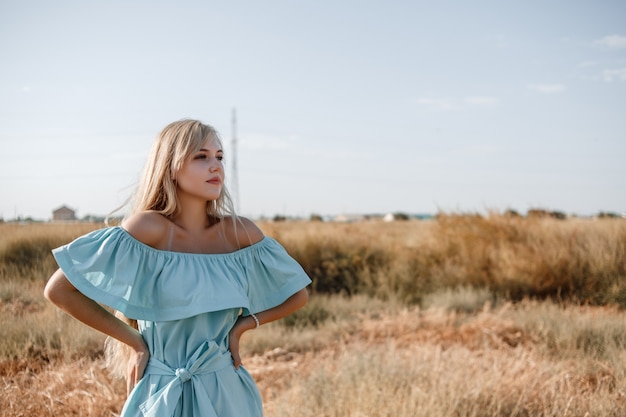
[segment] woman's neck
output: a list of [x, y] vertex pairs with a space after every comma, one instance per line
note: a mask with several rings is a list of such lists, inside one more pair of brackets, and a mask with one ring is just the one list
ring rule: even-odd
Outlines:
[[211, 225], [209, 217], [207, 213], [207, 208], [206, 203], [200, 204], [181, 204], [178, 212], [172, 219], [175, 224], [191, 234], [202, 232], [208, 228]]

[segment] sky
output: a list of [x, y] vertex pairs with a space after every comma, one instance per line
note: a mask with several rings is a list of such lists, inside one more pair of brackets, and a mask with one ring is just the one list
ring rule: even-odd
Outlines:
[[[194, 118], [215, 126], [223, 139], [228, 181], [241, 215], [257, 217], [391, 213], [482, 212], [541, 208], [584, 216], [604, 212], [626, 213], [626, 1], [596, 0], [456, 1], [325, 1], [202, 1], [182, 0], [86, 1], [0, 0], [0, 218], [30, 217], [47, 221], [53, 210], [63, 205], [77, 210], [77, 216], [104, 215], [124, 203], [134, 189], [154, 138], [167, 123], [184, 118]], [[238, 120], [233, 130], [233, 112]]]

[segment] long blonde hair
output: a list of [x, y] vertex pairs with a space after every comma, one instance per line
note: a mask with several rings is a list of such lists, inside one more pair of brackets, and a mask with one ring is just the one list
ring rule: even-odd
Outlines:
[[[212, 126], [204, 124], [196, 120], [184, 119], [169, 124], [159, 134], [153, 145], [131, 205], [131, 214], [149, 210], [156, 211], [167, 217], [171, 217], [177, 214], [178, 204], [175, 180], [176, 173], [180, 170], [183, 164], [193, 153], [197, 152], [208, 139], [214, 139], [221, 145], [221, 140], [217, 132]], [[226, 187], [223, 187], [218, 199], [207, 203], [207, 213], [209, 217], [221, 219], [226, 215], [234, 215], [234, 205]]]
[[[150, 210], [158, 212], [166, 217], [171, 218], [177, 214], [179, 208], [176, 190], [176, 184], [174, 179], [184, 163], [193, 153], [197, 152], [208, 139], [214, 139], [221, 145], [221, 139], [214, 128], [197, 120], [184, 119], [169, 124], [160, 132], [154, 142], [138, 185], [133, 195], [129, 200], [130, 206], [130, 211], [127, 216], [144, 211]], [[121, 377], [126, 377], [126, 367], [130, 354], [130, 348], [122, 343], [109, 337], [105, 342], [105, 356], [107, 366], [114, 375]], [[233, 202], [226, 188], [222, 187], [220, 195], [216, 200], [207, 202], [207, 214], [210, 220], [217, 222], [228, 216], [237, 219]], [[138, 329], [137, 321], [126, 317], [120, 312], [115, 312], [116, 317], [121, 319], [134, 328]]]

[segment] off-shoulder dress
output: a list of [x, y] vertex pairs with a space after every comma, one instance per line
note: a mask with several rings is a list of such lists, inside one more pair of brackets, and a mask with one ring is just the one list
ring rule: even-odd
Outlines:
[[158, 250], [139, 241], [120, 226], [92, 231], [66, 245], [53, 250], [56, 261], [71, 283], [87, 297], [117, 310], [138, 321], [139, 330], [149, 348], [151, 357], [144, 375], [129, 396], [121, 413], [121, 417], [253, 417], [262, 416], [261, 397], [253, 379], [243, 366], [235, 370], [228, 347], [228, 334], [240, 314], [256, 313], [276, 306], [312, 282], [302, 268], [277, 241], [267, 236], [248, 247], [227, 254], [196, 254]]

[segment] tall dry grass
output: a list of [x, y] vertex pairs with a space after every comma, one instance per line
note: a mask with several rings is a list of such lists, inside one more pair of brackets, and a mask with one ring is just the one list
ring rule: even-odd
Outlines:
[[[313, 223], [261, 223], [266, 234], [277, 237], [315, 279], [309, 305], [289, 318], [243, 335], [243, 361], [258, 381], [268, 416], [534, 416], [622, 416], [626, 407], [626, 337], [623, 332], [626, 222], [619, 220], [566, 220], [447, 215], [430, 222], [339, 224]], [[0, 416], [24, 415], [48, 416], [71, 415], [110, 416], [120, 411], [124, 396], [124, 382], [110, 379], [101, 360], [103, 337], [54, 309], [42, 298], [43, 283], [56, 267], [49, 250], [99, 225], [0, 225]]]
[[0, 327], [2, 334], [0, 341], [0, 363], [17, 358], [28, 359], [35, 368], [62, 356], [70, 359], [88, 353], [91, 357], [101, 350], [99, 335], [67, 318], [43, 299], [43, 288], [47, 279], [57, 267], [51, 252], [52, 249], [68, 242], [76, 237], [102, 226], [97, 224], [79, 223], [62, 223], [58, 224], [0, 224]]
[[46, 279], [57, 267], [50, 250], [64, 244], [83, 234], [104, 226], [100, 224], [88, 223], [44, 223], [22, 224], [5, 223], [0, 225], [0, 282], [9, 281], [37, 280], [41, 281]]
[[312, 276], [314, 290], [323, 293], [367, 294], [378, 297], [398, 297], [409, 303], [420, 303], [427, 295], [442, 289], [466, 286], [486, 289], [497, 297], [518, 300], [528, 297], [549, 298], [601, 305], [614, 303], [626, 307], [626, 221], [622, 219], [571, 219], [566, 221], [549, 218], [521, 218], [493, 214], [486, 217], [466, 215], [439, 215], [436, 221], [418, 222], [335, 224], [311, 223], [300, 225], [274, 223], [263, 225], [267, 232], [279, 238]]
[[[261, 223], [262, 229], [282, 242], [313, 279], [312, 292], [323, 294], [365, 295], [380, 300], [396, 300], [403, 304], [427, 306], [447, 302], [447, 307], [467, 311], [482, 307], [485, 301], [509, 300], [518, 301], [527, 297], [597, 305], [626, 305], [626, 221], [620, 219], [586, 220], [525, 219], [495, 215], [484, 217], [461, 215], [439, 215], [436, 221], [383, 223], [335, 224], [316, 222]], [[83, 349], [92, 350], [94, 335], [90, 333], [81, 334], [82, 326], [76, 326], [75, 335], [64, 341], [72, 322], [67, 323], [42, 299], [41, 292], [45, 281], [57, 267], [49, 250], [103, 225], [77, 223], [67, 224], [0, 225], [0, 325], [5, 336], [0, 341], [0, 358], [24, 355], [33, 346], [43, 346], [50, 355], [57, 356], [61, 352], [70, 357]], [[325, 320], [329, 311], [319, 308], [309, 309], [305, 319], [312, 325]], [[290, 323], [297, 315], [285, 321]]]
[[[619, 310], [603, 307], [563, 306], [550, 301], [526, 301], [514, 304], [507, 302], [493, 307], [488, 301], [481, 309], [468, 313], [433, 305], [428, 309], [408, 307], [394, 301], [373, 301], [365, 296], [347, 297], [316, 295], [305, 309], [326, 310], [325, 319], [313, 325], [302, 315], [294, 323], [272, 323], [245, 334], [242, 341], [244, 363], [256, 379], [263, 396], [267, 417], [298, 416], [407, 416], [476, 417], [583, 416], [621, 417], [626, 406], [625, 336], [622, 331], [625, 314]], [[5, 416], [36, 415], [42, 417], [64, 415], [110, 416], [120, 412], [125, 387], [122, 382], [111, 380], [104, 370], [101, 359], [76, 359], [70, 362], [58, 361], [36, 370], [24, 369], [1, 373], [0, 409]]]
[[[517, 304], [505, 303], [495, 308], [486, 303], [479, 312], [463, 313], [436, 307], [426, 310], [416, 308], [400, 309], [394, 304], [378, 309], [379, 314], [357, 313], [345, 321], [338, 319], [316, 330], [312, 340], [325, 339], [326, 345], [320, 350], [291, 351], [294, 357], [285, 363], [273, 358], [274, 352], [265, 353], [265, 362], [259, 358], [257, 374], [261, 379], [268, 414], [272, 416], [474, 416], [478, 417], [511, 416], [622, 416], [626, 405], [625, 338], [622, 331], [624, 314], [616, 309], [589, 307], [561, 306], [550, 301], [534, 302], [527, 301]], [[324, 298], [324, 302], [334, 306], [341, 303], [363, 303], [362, 299], [342, 300]], [[250, 338], [264, 338], [277, 331], [268, 327], [262, 332], [250, 334]], [[275, 369], [282, 369], [278, 376]]]

